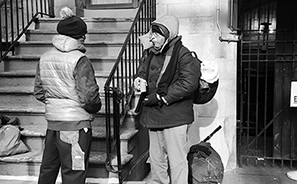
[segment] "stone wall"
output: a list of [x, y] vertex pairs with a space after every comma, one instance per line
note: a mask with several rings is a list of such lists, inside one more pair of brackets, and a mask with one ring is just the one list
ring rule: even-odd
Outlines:
[[60, 18], [58, 17], [60, 17], [59, 13], [62, 8], [66, 6], [70, 8], [70, 10], [71, 8], [73, 12], [76, 12], [75, 5], [75, 0], [62, 0], [64, 1], [58, 0], [54, 0], [55, 6], [55, 13], [56, 17]]
[[210, 141], [213, 147], [218, 151], [222, 158], [226, 170], [230, 170], [236, 168], [236, 68], [237, 42], [222, 42], [218, 39], [221, 35], [223, 39], [229, 39], [232, 37], [229, 33], [230, 31], [228, 27], [229, 23], [229, 0], [157, 0], [157, 18], [167, 14], [174, 15], [180, 20], [180, 35], [182, 35], [183, 44], [197, 53], [200, 59], [205, 62], [214, 61], [218, 64], [220, 75], [219, 87], [217, 93], [212, 101], [204, 105], [195, 105], [195, 121], [192, 125], [189, 131], [190, 135], [190, 141], [192, 144], [200, 142], [202, 140], [217, 127], [221, 125], [223, 128], [212, 137]]

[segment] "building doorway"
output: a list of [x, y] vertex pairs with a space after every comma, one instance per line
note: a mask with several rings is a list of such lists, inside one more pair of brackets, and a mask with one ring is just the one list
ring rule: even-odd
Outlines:
[[276, 0], [252, 0], [250, 1], [238, 0], [239, 20], [239, 26], [241, 30], [242, 38], [238, 46], [238, 56], [237, 113], [237, 122], [238, 154], [239, 164], [253, 164], [257, 165], [261, 163], [279, 164], [281, 166], [288, 165], [292, 167], [296, 166], [297, 156], [297, 108], [290, 107], [290, 97], [291, 81], [297, 80], [297, 34], [296, 15], [294, 12], [297, 6], [297, 2], [290, 0], [286, 1]]
[[89, 9], [113, 9], [130, 8], [134, 8], [138, 7], [139, 3], [139, 0], [86, 0], [86, 7]]

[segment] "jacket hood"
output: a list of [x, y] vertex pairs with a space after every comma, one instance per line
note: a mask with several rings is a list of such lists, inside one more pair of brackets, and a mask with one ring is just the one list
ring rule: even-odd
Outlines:
[[169, 32], [168, 42], [170, 41], [178, 35], [179, 31], [179, 23], [178, 19], [174, 16], [170, 15], [165, 15], [167, 16], [164, 16], [158, 19], [153, 22], [152, 21], [152, 25], [161, 25], [165, 27], [166, 27]]
[[[152, 22], [152, 25], [156, 25], [158, 26], [161, 25], [166, 28], [169, 32], [169, 36], [167, 40], [165, 42], [160, 50], [155, 52], [162, 52], [165, 46], [169, 43], [176, 37], [178, 36], [179, 32], [179, 20], [174, 16], [170, 15], [166, 15]], [[153, 47], [153, 45], [150, 39], [152, 32], [152, 26], [149, 32], [139, 37], [140, 41], [144, 47], [144, 49], [148, 49]]]
[[67, 52], [75, 50], [78, 50], [84, 53], [85, 53], [86, 50], [83, 44], [78, 41], [78, 40], [68, 36], [64, 35], [55, 35], [52, 40], [54, 47], [62, 52]]

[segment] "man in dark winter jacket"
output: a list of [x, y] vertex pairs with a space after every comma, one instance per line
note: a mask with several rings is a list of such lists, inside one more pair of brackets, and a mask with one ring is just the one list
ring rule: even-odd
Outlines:
[[96, 82], [93, 68], [90, 61], [84, 53], [86, 51], [83, 45], [87, 31], [87, 25], [82, 19], [74, 15], [69, 8], [65, 7], [60, 12], [62, 19], [57, 26], [57, 32], [60, 34], [53, 37], [53, 43], [54, 47], [42, 55], [37, 66], [36, 72], [34, 92], [36, 99], [42, 101], [45, 105], [45, 116], [48, 123], [47, 128], [45, 144], [38, 184], [55, 184], [59, 170], [61, 167], [62, 184], [84, 184], [86, 177], [91, 144], [92, 134], [91, 123], [94, 119], [94, 114], [101, 109], [101, 100], [99, 94], [99, 87]]
[[[184, 184], [188, 182], [188, 167], [187, 158], [188, 149], [187, 145], [188, 137], [187, 133], [189, 125], [194, 121], [193, 100], [193, 94], [198, 86], [198, 80], [200, 76], [200, 64], [193, 59], [190, 52], [181, 42], [181, 36], [178, 35], [179, 23], [178, 19], [173, 16], [164, 16], [153, 22], [149, 33], [140, 38], [143, 44], [145, 42], [146, 55], [141, 66], [137, 77], [134, 81], [134, 86], [136, 90], [140, 90], [141, 86], [147, 85], [147, 95], [144, 100], [142, 110], [140, 116], [140, 121], [143, 126], [149, 128], [149, 132], [150, 148], [149, 147], [152, 180], [151, 183], [157, 184]], [[168, 174], [168, 167], [170, 171]]]

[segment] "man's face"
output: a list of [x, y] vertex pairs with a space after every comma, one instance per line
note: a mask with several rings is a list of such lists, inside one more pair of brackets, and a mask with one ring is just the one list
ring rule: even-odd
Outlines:
[[153, 45], [156, 50], [160, 50], [165, 42], [165, 37], [160, 34], [156, 32], [152, 32], [152, 34], [150, 40], [153, 44]]

